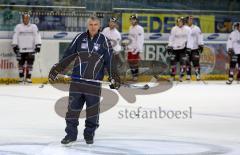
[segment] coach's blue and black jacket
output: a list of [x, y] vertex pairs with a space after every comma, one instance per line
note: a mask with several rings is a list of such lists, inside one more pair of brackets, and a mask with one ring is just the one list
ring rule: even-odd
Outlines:
[[63, 64], [62, 67], [65, 68], [72, 65], [68, 65], [73, 62], [74, 66], [72, 70], [72, 77], [76, 78], [77, 77], [85, 78], [89, 79], [102, 80], [104, 76], [104, 68], [106, 68], [108, 72], [109, 76], [111, 76], [111, 71], [112, 73], [114, 68], [112, 65], [112, 56], [113, 50], [110, 41], [102, 34], [99, 32], [92, 38], [91, 39], [88, 30], [87, 32], [81, 33], [76, 36], [70, 44], [66, 51], [65, 52], [60, 64]]

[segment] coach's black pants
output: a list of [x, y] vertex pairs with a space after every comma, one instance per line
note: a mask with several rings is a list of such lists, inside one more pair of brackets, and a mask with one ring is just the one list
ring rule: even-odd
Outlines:
[[70, 86], [69, 99], [68, 111], [66, 114], [66, 124], [67, 126], [65, 130], [67, 134], [70, 138], [75, 139], [77, 138], [78, 132], [77, 126], [79, 125], [79, 121], [78, 120], [83, 107], [86, 102], [86, 117], [85, 124], [84, 137], [94, 137], [95, 131], [98, 128], [99, 124], [100, 101], [101, 89], [101, 85], [96, 83], [90, 82], [74, 81], [76, 82], [72, 82]]

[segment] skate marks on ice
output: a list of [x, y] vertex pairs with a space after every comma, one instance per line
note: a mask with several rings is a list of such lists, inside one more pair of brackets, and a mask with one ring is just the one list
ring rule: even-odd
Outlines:
[[232, 151], [229, 148], [222, 146], [204, 143], [183, 141], [166, 140], [146, 139], [124, 139], [97, 139], [94, 144], [90, 146], [86, 145], [84, 141], [78, 141], [67, 147], [60, 144], [56, 142], [54, 143], [16, 143], [0, 144], [0, 154], [9, 155], [25, 155], [30, 154], [45, 155], [58, 154], [65, 155], [70, 154], [99, 155], [123, 155], [127, 154], [136, 155], [144, 155], [148, 154], [153, 155], [211, 155], [226, 154]]

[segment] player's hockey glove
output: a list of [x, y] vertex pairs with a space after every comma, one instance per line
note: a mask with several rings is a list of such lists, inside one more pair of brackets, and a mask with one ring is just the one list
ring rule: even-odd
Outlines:
[[13, 47], [13, 50], [16, 55], [18, 54], [20, 49], [19, 48], [17, 45]]
[[228, 54], [229, 56], [233, 56], [234, 55], [234, 51], [233, 48], [229, 48], [228, 50]]
[[173, 49], [173, 47], [167, 46], [166, 50], [169, 55], [172, 55]]
[[39, 53], [41, 48], [41, 44], [37, 44], [36, 46], [35, 44], [35, 53]]
[[117, 74], [113, 74], [112, 76], [108, 78], [108, 79], [111, 84], [108, 86], [112, 89], [119, 89], [121, 85], [121, 81], [120, 78]]
[[203, 45], [199, 45], [198, 50], [200, 54], [203, 52], [204, 45], [203, 47]]
[[49, 80], [53, 81], [57, 79], [57, 76], [62, 70], [59, 64], [58, 63], [54, 65], [53, 66], [50, 71], [48, 76]]
[[13, 50], [16, 55], [17, 62], [18, 61], [22, 60], [21, 59], [21, 54], [19, 50], [20, 50], [18, 46], [17, 45], [13, 47]]

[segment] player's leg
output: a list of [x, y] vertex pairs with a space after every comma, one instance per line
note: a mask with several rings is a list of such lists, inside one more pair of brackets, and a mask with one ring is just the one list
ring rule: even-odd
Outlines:
[[24, 74], [25, 70], [24, 66], [26, 59], [26, 53], [21, 53], [20, 58], [19, 60], [18, 58], [18, 63], [19, 77], [19, 82], [23, 82], [24, 80]]
[[240, 81], [240, 54], [236, 55], [238, 56], [238, 60], [237, 61], [238, 67], [237, 80]]
[[193, 65], [195, 70], [196, 79], [199, 81], [201, 79], [200, 72], [200, 55], [198, 50], [193, 50], [192, 53], [192, 59], [191, 57]]
[[192, 51], [187, 51], [186, 53], [187, 59], [186, 64], [186, 68], [187, 78], [185, 79], [190, 80], [191, 80], [191, 70], [192, 66], [191, 68], [192, 58]]
[[132, 52], [128, 52], [128, 62], [133, 78], [134, 81], [136, 81], [138, 77], [139, 69], [139, 59], [140, 61], [139, 53], [133, 54]]
[[180, 74], [179, 81], [182, 82], [185, 71], [187, 58], [185, 49], [181, 50], [179, 50], [179, 54], [180, 68]]
[[115, 52], [114, 54], [113, 52], [114, 61], [117, 68], [121, 67], [123, 63], [122, 62], [120, 58], [120, 53]]
[[35, 58], [35, 54], [33, 53], [28, 53], [26, 60], [27, 58], [26, 62], [27, 60], [26, 74], [26, 80], [28, 83], [32, 83], [31, 77], [32, 75], [32, 71]]
[[173, 51], [170, 56], [170, 76], [171, 76], [170, 80], [173, 81], [175, 80], [175, 78], [177, 70], [177, 52], [175, 51]]
[[85, 102], [85, 99], [83, 95], [79, 92], [72, 92], [70, 88], [69, 99], [68, 110], [66, 114], [65, 121], [66, 119], [66, 125], [65, 132], [68, 134], [62, 139], [61, 143], [64, 144], [68, 144], [77, 140], [78, 130], [77, 128], [79, 124], [79, 121], [78, 121], [80, 113], [82, 109]]
[[[85, 95], [86, 99], [86, 110], [87, 114], [85, 122], [85, 127], [83, 135], [84, 135], [84, 138], [87, 144], [93, 144], [94, 140], [95, 131], [99, 126], [99, 122], [100, 104], [100, 96], [90, 95]], [[100, 92], [100, 87], [99, 90]]]
[[237, 62], [237, 57], [238, 59], [237, 55], [231, 55], [230, 58], [230, 66], [228, 78], [228, 81], [225, 83], [230, 84], [233, 82], [234, 78], [234, 72]]

